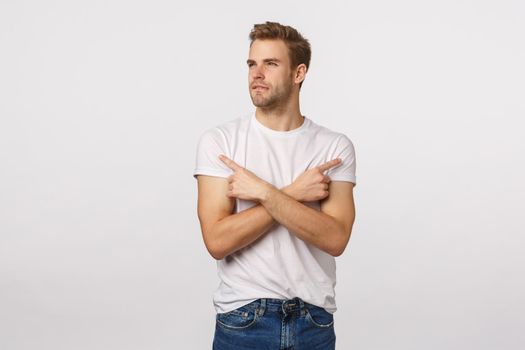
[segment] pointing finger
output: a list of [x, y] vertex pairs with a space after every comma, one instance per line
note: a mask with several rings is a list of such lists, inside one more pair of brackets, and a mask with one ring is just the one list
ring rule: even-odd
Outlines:
[[219, 159], [231, 169], [235, 171], [242, 168], [241, 166], [240, 166], [232, 160], [225, 156], [221, 154], [220, 156], [219, 154]]
[[319, 170], [322, 172], [323, 172], [341, 163], [341, 159], [340, 158], [336, 158], [318, 166]]

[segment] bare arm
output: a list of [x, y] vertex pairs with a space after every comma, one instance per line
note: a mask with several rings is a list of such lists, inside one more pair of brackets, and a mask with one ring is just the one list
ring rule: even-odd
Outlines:
[[342, 254], [349, 240], [351, 229], [354, 219], [354, 210], [352, 194], [353, 184], [348, 182], [334, 182], [330, 187], [335, 186], [339, 188], [338, 192], [332, 190], [334, 197], [332, 194], [320, 212], [298, 202], [291, 197], [273, 187], [269, 187], [266, 195], [261, 200], [262, 205], [266, 208], [271, 216], [285, 227], [292, 233], [303, 240], [334, 256], [338, 256]]
[[[264, 207], [259, 203], [253, 207], [232, 215], [235, 203], [235, 198], [230, 198], [226, 196], [228, 189], [228, 180], [224, 178], [198, 175], [198, 215], [205, 244], [209, 252], [215, 259], [219, 260], [232, 253], [250, 244], [268, 231], [271, 227], [277, 223]], [[295, 198], [292, 186], [287, 186], [281, 190], [293, 198]]]
[[[314, 212], [319, 218], [319, 212], [303, 205], [300, 201], [318, 201], [329, 196], [329, 177], [322, 174], [326, 170], [339, 164], [341, 159], [333, 160], [306, 171], [302, 174], [291, 184], [280, 191], [259, 178], [248, 170], [239, 166], [234, 162], [226, 158], [221, 159], [236, 172], [226, 180], [222, 178], [198, 175], [199, 183], [199, 199], [198, 212], [205, 244], [210, 254], [218, 260], [252, 243], [270, 229], [277, 222], [267, 208], [259, 204], [236, 214], [232, 214], [236, 198], [259, 201], [260, 195], [267, 192], [268, 186], [299, 205]], [[321, 238], [315, 239], [303, 234], [298, 237], [316, 246], [325, 243]], [[330, 218], [326, 214], [323, 218], [323, 222]], [[308, 222], [312, 222], [310, 217]], [[321, 250], [325, 247], [321, 245]]]

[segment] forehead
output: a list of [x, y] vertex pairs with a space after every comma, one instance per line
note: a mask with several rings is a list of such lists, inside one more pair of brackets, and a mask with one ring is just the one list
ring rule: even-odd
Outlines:
[[249, 50], [249, 59], [256, 60], [263, 60], [269, 58], [275, 58], [279, 59], [283, 61], [288, 61], [288, 50], [286, 44], [281, 40], [276, 40], [264, 39], [266, 40], [256, 39], [252, 44]]

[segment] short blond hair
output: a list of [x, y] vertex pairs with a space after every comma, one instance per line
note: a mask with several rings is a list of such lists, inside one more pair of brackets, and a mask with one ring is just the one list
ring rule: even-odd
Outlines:
[[309, 67], [311, 56], [311, 48], [309, 42], [297, 30], [290, 26], [286, 26], [276, 22], [268, 22], [260, 24], [255, 24], [249, 35], [249, 39], [251, 40], [250, 47], [256, 39], [279, 39], [285, 42], [288, 49], [292, 69], [296, 68], [299, 64], [305, 64], [307, 69]]

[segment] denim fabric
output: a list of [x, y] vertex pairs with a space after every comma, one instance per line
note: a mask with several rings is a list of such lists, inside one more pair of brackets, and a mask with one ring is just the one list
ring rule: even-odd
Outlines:
[[216, 314], [216, 324], [212, 350], [325, 350], [331, 350], [335, 349], [336, 336], [335, 336], [333, 315], [322, 308], [305, 302], [299, 298], [287, 300], [262, 298], [229, 312]]

